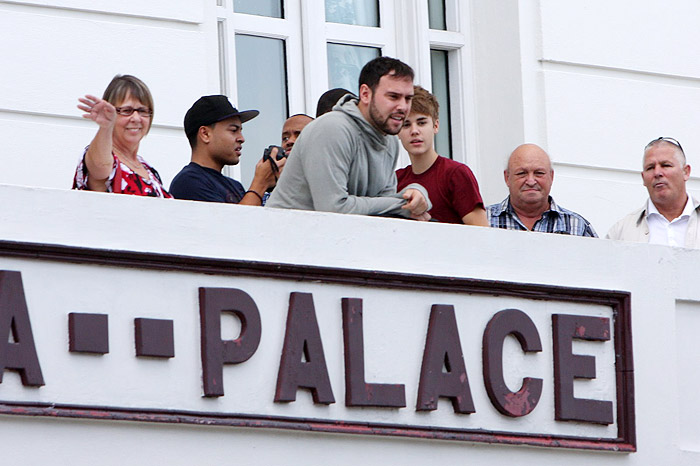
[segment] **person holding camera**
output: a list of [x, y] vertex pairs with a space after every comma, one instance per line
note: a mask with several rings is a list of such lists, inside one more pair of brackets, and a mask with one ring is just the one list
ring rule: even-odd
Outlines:
[[224, 166], [238, 164], [241, 156], [242, 145], [245, 141], [242, 132], [242, 124], [254, 118], [260, 113], [256, 110], [238, 111], [224, 95], [212, 95], [199, 98], [187, 112], [184, 119], [184, 129], [192, 150], [191, 162], [176, 175], [170, 186], [170, 192], [177, 199], [230, 203], [261, 206], [265, 193], [274, 187], [286, 161], [285, 154], [277, 145], [267, 149], [263, 157], [256, 165], [254, 177], [247, 191], [239, 181], [226, 176], [221, 173]]

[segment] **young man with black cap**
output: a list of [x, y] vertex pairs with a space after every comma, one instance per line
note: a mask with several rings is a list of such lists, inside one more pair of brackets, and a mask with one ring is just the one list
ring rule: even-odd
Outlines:
[[233, 203], [247, 205], [261, 205], [265, 192], [276, 185], [277, 178], [287, 159], [276, 161], [276, 148], [271, 155], [271, 160], [262, 160], [258, 161], [250, 188], [246, 191], [241, 183], [220, 173], [225, 165], [238, 165], [244, 140], [241, 125], [260, 114], [257, 110], [238, 111], [230, 102], [226, 96], [220, 95], [203, 96], [194, 103], [185, 115], [184, 128], [192, 150], [191, 162], [176, 175], [171, 184], [170, 191], [175, 198], [200, 201]]

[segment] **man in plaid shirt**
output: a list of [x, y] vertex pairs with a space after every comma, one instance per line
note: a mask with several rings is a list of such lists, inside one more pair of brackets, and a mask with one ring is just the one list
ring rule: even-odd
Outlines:
[[504, 175], [510, 194], [503, 202], [489, 206], [486, 210], [490, 226], [496, 228], [534, 231], [592, 237], [598, 236], [588, 221], [580, 215], [557, 205], [549, 194], [552, 186], [554, 173], [549, 156], [542, 148], [533, 144], [523, 144], [515, 149], [510, 156]]

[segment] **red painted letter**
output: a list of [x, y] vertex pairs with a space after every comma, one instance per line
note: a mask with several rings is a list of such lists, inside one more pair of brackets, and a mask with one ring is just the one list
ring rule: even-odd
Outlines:
[[[261, 334], [261, 323], [258, 309], [252, 298], [242, 290], [222, 288], [199, 288], [201, 331], [201, 352], [203, 372], [203, 382], [204, 396], [209, 397], [224, 396], [223, 377], [223, 364], [239, 364], [249, 359], [256, 351], [260, 342]], [[241, 332], [236, 340], [228, 341], [221, 340], [221, 316], [224, 312], [234, 314], [241, 321]]]
[[294, 292], [290, 294], [290, 301], [287, 319], [285, 338], [281, 358], [274, 402], [291, 402], [296, 400], [296, 393], [299, 388], [311, 389], [314, 402], [318, 404], [330, 404], [335, 402], [326, 365], [323, 347], [316, 317], [312, 294], [308, 293]]
[[483, 365], [483, 374], [487, 393], [492, 403], [502, 414], [512, 417], [519, 417], [527, 415], [536, 407], [541, 395], [543, 383], [542, 379], [525, 377], [519, 392], [511, 392], [506, 385], [503, 375], [503, 346], [505, 338], [509, 335], [515, 336], [519, 342], [524, 352], [539, 352], [543, 350], [537, 329], [531, 319], [522, 311], [515, 309], [508, 309], [496, 313], [488, 323], [484, 332], [482, 349]]
[[432, 305], [421, 371], [416, 409], [420, 411], [437, 409], [438, 397], [444, 397], [451, 398], [455, 413], [467, 414], [475, 412], [474, 406], [471, 394], [453, 307], [452, 305]]
[[574, 378], [594, 379], [596, 374], [595, 363], [595, 357], [588, 355], [576, 355], [572, 353], [572, 340], [577, 339], [593, 341], [605, 341], [610, 340], [609, 319], [602, 317], [552, 314], [554, 354], [555, 416], [555, 420], [561, 420], [582, 421], [600, 424], [611, 424], [613, 420], [613, 402], [574, 398]]
[[365, 378], [362, 300], [357, 298], [342, 298], [343, 327], [345, 366], [346, 406], [402, 407], [406, 406], [404, 384], [390, 384], [366, 383]]
[[[43, 386], [44, 382], [35, 346], [20, 272], [12, 271], [0, 271], [0, 382], [1, 384], [5, 369], [17, 370], [20, 374], [23, 385], [28, 386]], [[9, 341], [11, 336], [13, 342]]]

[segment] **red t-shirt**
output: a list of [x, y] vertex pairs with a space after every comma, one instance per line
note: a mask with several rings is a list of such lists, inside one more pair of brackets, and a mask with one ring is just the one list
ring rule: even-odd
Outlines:
[[459, 162], [439, 156], [430, 168], [423, 173], [418, 175], [414, 174], [410, 165], [396, 171], [398, 192], [413, 182], [423, 186], [427, 191], [433, 206], [429, 212], [432, 217], [441, 222], [462, 224], [462, 218], [479, 206], [483, 206], [483, 201], [480, 194], [477, 181], [469, 167]]

